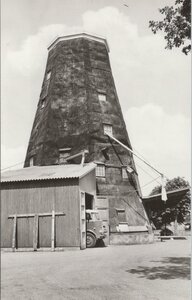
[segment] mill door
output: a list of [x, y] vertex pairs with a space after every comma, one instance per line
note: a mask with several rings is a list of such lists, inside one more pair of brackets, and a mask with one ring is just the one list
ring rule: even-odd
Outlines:
[[100, 214], [100, 216], [103, 222], [103, 225], [106, 227], [107, 231], [107, 235], [105, 239], [103, 240], [106, 246], [109, 245], [109, 209], [108, 198], [103, 196], [97, 196], [96, 199], [96, 207]]

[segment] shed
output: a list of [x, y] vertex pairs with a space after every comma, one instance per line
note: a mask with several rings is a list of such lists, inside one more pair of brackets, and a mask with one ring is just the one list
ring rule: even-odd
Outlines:
[[[179, 202], [183, 199], [190, 190], [190, 188], [189, 187], [186, 187], [182, 188], [176, 189], [172, 191], [167, 191], [167, 201], [165, 202], [161, 200], [161, 194], [151, 195], [147, 197], [143, 197], [143, 199], [142, 200], [147, 213], [150, 220], [152, 221], [152, 214], [159, 211], [164, 211], [168, 208], [175, 208]], [[174, 234], [175, 235], [185, 235], [184, 225], [180, 225], [178, 224], [176, 219], [175, 218], [175, 222], [170, 224], [167, 224], [167, 228], [171, 230]]]
[[[154, 211], [155, 211], [159, 209], [164, 209], [165, 207], [165, 202], [161, 200], [162, 195], [161, 194], [152, 195], [145, 197], [142, 198], [143, 203], [150, 218], [151, 210]], [[191, 189], [188, 187], [184, 187], [186, 188], [182, 188], [171, 191], [167, 191], [167, 196], [166, 207], [172, 207], [176, 206], [178, 202], [182, 199], [182, 197], [186, 195], [186, 193]]]
[[63, 165], [41, 166], [35, 166], [6, 172], [2, 173], [1, 180], [1, 248], [12, 248], [13, 250], [32, 249], [36, 250], [40, 249], [59, 249], [69, 247], [84, 249], [86, 248], [86, 231], [85, 208], [95, 208], [96, 185], [95, 170], [95, 163], [90, 163], [83, 165]]

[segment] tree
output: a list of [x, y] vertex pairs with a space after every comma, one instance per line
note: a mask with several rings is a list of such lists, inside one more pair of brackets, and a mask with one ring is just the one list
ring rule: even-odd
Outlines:
[[[188, 180], [187, 182], [183, 177], [179, 177], [179, 176], [170, 180], [167, 179], [166, 182], [166, 186], [165, 184], [166, 191], [171, 191], [176, 190], [181, 188], [190, 187]], [[150, 194], [151, 195], [153, 195], [161, 193], [161, 185], [157, 185], [159, 186], [154, 187]]]
[[164, 37], [167, 43], [165, 49], [171, 49], [174, 47], [178, 47], [182, 46], [182, 52], [186, 54], [186, 55], [190, 52], [191, 48], [191, 41], [190, 43], [191, 35], [191, 0], [175, 0], [175, 6], [166, 6], [163, 8], [159, 9], [159, 11], [165, 18], [161, 21], [149, 21], [149, 26], [154, 34], [156, 34], [158, 30], [166, 32]]
[[[176, 222], [181, 223], [180, 224], [184, 222], [186, 217], [190, 214], [190, 191], [185, 194], [175, 206], [165, 207], [164, 209], [160, 209], [152, 212], [152, 220], [157, 229], [162, 227], [162, 225], [169, 224], [176, 221]], [[171, 180], [167, 180], [166, 183], [165, 187], [166, 191], [171, 191], [183, 188], [190, 187], [189, 183], [183, 178], [181, 177], [176, 177]], [[154, 188], [150, 194], [151, 195], [153, 195], [161, 193], [161, 185], [159, 185]]]

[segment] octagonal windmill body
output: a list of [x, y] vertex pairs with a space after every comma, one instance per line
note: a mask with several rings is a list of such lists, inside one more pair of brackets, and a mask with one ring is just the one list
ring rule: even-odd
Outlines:
[[85, 162], [95, 162], [97, 166], [96, 170], [97, 196], [96, 202], [108, 212], [109, 218], [110, 239], [111, 243], [125, 243], [134, 242], [139, 233], [147, 239], [148, 233], [146, 227], [148, 220], [142, 203], [137, 173], [132, 155], [119, 145], [111, 141], [106, 134], [107, 132], [123, 143], [131, 148], [131, 146], [116, 90], [109, 59], [109, 46], [104, 38], [83, 33], [74, 35], [57, 38], [48, 48], [48, 57], [41, 92], [28, 147], [24, 167], [35, 165], [41, 166], [68, 163], [78, 163], [75, 158], [68, 162], [67, 157], [75, 155], [84, 150], [88, 151], [85, 157]]

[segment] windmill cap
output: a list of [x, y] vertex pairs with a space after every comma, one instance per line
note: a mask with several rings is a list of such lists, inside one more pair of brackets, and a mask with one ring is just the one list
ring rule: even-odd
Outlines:
[[83, 33], [72, 34], [70, 35], [60, 36], [56, 37], [53, 41], [48, 47], [48, 51], [52, 50], [59, 42], [64, 41], [76, 39], [81, 38], [83, 38], [96, 41], [101, 43], [105, 45], [108, 52], [110, 51], [108, 43], [105, 37], [98, 36], [83, 32]]

